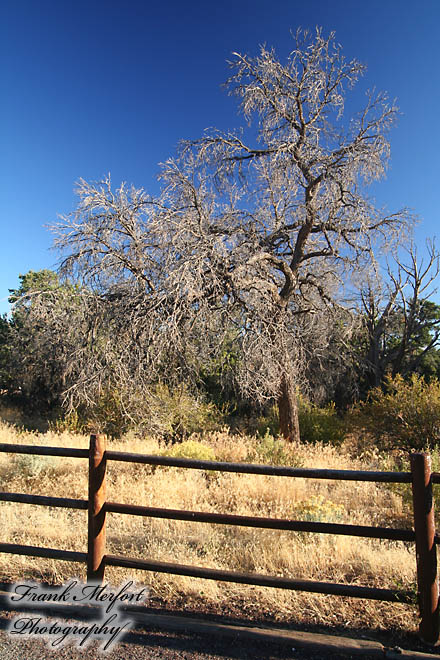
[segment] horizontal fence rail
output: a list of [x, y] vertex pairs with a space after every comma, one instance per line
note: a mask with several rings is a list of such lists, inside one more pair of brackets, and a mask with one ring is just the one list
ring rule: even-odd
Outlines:
[[411, 483], [411, 472], [385, 472], [317, 469], [297, 468], [256, 464], [223, 462], [169, 457], [112, 451], [106, 451], [106, 460], [111, 460], [151, 465], [156, 466], [179, 467], [213, 471], [288, 477], [354, 481], [397, 483]]
[[365, 587], [333, 583], [284, 578], [276, 576], [268, 576], [257, 574], [248, 574], [232, 571], [206, 568], [159, 561], [142, 560], [112, 555], [106, 555], [106, 564], [112, 566], [172, 574], [245, 584], [325, 594], [356, 597], [361, 598], [406, 603], [413, 603], [415, 597], [411, 592], [405, 591]]
[[0, 443], [0, 452], [34, 455], [40, 455], [64, 457], [83, 458], [89, 458], [89, 450], [85, 449], [42, 446], [30, 445], [12, 444]]
[[258, 528], [274, 529], [303, 532], [310, 532], [353, 536], [411, 542], [415, 540], [415, 532], [410, 530], [343, 524], [291, 520], [272, 518], [255, 517], [239, 515], [200, 512], [138, 506], [107, 502], [105, 506], [106, 512], [176, 520], [251, 527]]
[[0, 552], [36, 557], [56, 559], [74, 562], [79, 562], [83, 563], [87, 561], [87, 553], [82, 552], [61, 550], [60, 549], [44, 548], [37, 546], [26, 546], [18, 544], [4, 543], [0, 543]]
[[0, 501], [5, 501], [46, 506], [88, 510], [88, 500], [45, 496], [27, 494], [3, 492], [0, 492]]
[[[253, 585], [410, 604], [414, 602], [414, 594], [409, 591], [296, 579], [238, 572], [107, 554], [105, 548], [106, 514], [121, 514], [195, 522], [281, 530], [304, 533], [323, 533], [416, 543], [418, 594], [421, 615], [420, 635], [427, 641], [437, 641], [439, 636], [436, 546], [440, 541], [440, 535], [435, 535], [432, 485], [440, 483], [440, 473], [431, 473], [429, 457], [425, 454], [411, 454], [411, 472], [392, 472], [316, 469], [199, 460], [120, 452], [106, 449], [104, 436], [92, 434], [89, 449], [81, 449], [0, 443], [0, 452], [89, 459], [89, 491], [88, 500], [4, 492], [0, 493], [0, 501], [88, 510], [88, 552], [77, 552], [0, 542], [0, 552], [86, 563], [88, 580], [102, 582], [106, 566], [121, 567]], [[388, 483], [406, 483], [412, 485], [414, 509], [414, 530], [273, 518], [139, 506], [106, 501], [106, 467], [109, 460], [157, 466], [297, 478]]]

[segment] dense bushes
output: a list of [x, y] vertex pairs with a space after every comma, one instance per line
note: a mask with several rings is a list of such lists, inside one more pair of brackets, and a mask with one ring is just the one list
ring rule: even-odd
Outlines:
[[343, 441], [345, 433], [345, 426], [343, 421], [338, 415], [333, 403], [321, 408], [311, 403], [305, 399], [300, 399], [299, 412], [299, 420], [301, 441], [308, 443], [316, 443], [329, 444], [337, 446]]
[[[413, 450], [432, 449], [440, 444], [440, 383], [436, 378], [426, 382], [422, 376], [414, 374], [407, 380], [400, 375], [386, 378], [384, 385], [371, 390], [366, 401], [356, 405], [344, 420], [339, 416], [333, 403], [321, 409], [303, 397], [299, 397], [299, 420], [301, 441], [305, 443], [339, 445], [343, 442], [347, 429], [357, 436], [366, 435], [365, 439], [380, 451], [397, 450], [409, 451]], [[276, 411], [274, 407], [258, 420], [258, 431], [262, 436], [266, 430], [275, 436], [278, 432]]]
[[[340, 446], [349, 430], [351, 440], [360, 447], [374, 449], [380, 452], [432, 449], [440, 447], [440, 382], [434, 378], [428, 383], [420, 375], [414, 374], [407, 380], [399, 375], [393, 378], [388, 377], [383, 386], [371, 390], [366, 401], [358, 404], [343, 419], [337, 412], [333, 403], [320, 408], [301, 396], [298, 398], [301, 441], [305, 443]], [[122, 408], [123, 402], [116, 390], [102, 394], [100, 405], [96, 406], [92, 414], [88, 411], [75, 411], [50, 425], [52, 430], [60, 432], [66, 430], [86, 433], [96, 429], [116, 438], [129, 430], [156, 435], [167, 441], [181, 441], [196, 433], [205, 432], [211, 433], [226, 427], [231, 420], [211, 402], [196, 396], [183, 386], [172, 390], [162, 383], [140, 398], [138, 419], [127, 418]], [[238, 428], [256, 436], [252, 451], [246, 460], [279, 464], [288, 464], [292, 457], [286, 454], [286, 443], [278, 438], [279, 430], [276, 406], [271, 406], [263, 415], [244, 418]]]
[[[302, 442], [315, 444], [318, 443], [338, 445], [343, 441], [345, 433], [345, 425], [342, 419], [338, 415], [334, 404], [332, 403], [325, 407], [321, 408], [313, 404], [304, 397], [298, 396], [298, 412], [300, 431], [300, 437]], [[261, 436], [268, 432], [274, 436], [278, 435], [279, 429], [277, 409], [274, 405], [268, 410], [266, 414], [258, 418], [257, 431]]]
[[167, 385], [159, 383], [146, 392], [133, 393], [128, 402], [123, 394], [116, 388], [104, 390], [96, 404], [90, 409], [80, 409], [72, 412], [59, 419], [50, 426], [56, 431], [87, 432], [93, 430], [99, 430], [112, 437], [119, 437], [131, 430], [157, 435], [167, 440], [181, 439], [199, 431], [212, 431], [220, 428], [224, 422], [224, 414], [213, 403], [193, 394], [183, 384], [171, 390]]
[[409, 380], [405, 380], [399, 375], [393, 378], [387, 377], [384, 389], [378, 387], [371, 391], [366, 402], [358, 405], [351, 415], [351, 423], [354, 428], [362, 428], [371, 435], [379, 449], [384, 450], [388, 449], [419, 450], [427, 448], [432, 448], [440, 442], [440, 382], [435, 378], [428, 383], [419, 375], [413, 374]]

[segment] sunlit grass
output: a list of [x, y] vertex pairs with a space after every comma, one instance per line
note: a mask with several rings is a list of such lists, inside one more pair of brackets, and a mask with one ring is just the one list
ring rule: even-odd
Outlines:
[[[299, 533], [109, 514], [107, 525], [107, 552], [114, 554], [245, 572], [389, 588], [415, 589], [415, 554], [412, 544], [338, 536]], [[403, 506], [401, 495], [382, 484], [313, 480], [145, 466], [127, 463], [110, 462], [108, 468], [107, 498], [112, 501], [168, 508], [372, 525], [411, 526], [407, 507]], [[106, 578], [115, 584], [130, 578], [150, 585], [153, 594], [167, 603], [186, 607], [209, 608], [224, 612], [241, 612], [255, 617], [269, 615], [277, 620], [338, 625], [412, 629], [417, 625], [416, 607], [321, 595], [112, 568], [106, 570]], [[0, 502], [3, 542], [42, 546], [85, 552], [87, 547], [87, 513], [82, 511]], [[5, 491], [87, 499], [87, 460], [81, 459], [14, 455], [0, 453], [0, 489]], [[1, 580], [14, 580], [25, 577], [59, 583], [73, 577], [85, 578], [85, 566], [68, 562], [0, 554]], [[353, 459], [345, 448], [297, 445], [285, 447], [285, 455], [293, 466], [345, 469], [373, 469], [366, 459]], [[229, 435], [226, 431], [196, 439], [213, 448], [217, 460], [242, 461], [257, 456], [255, 438]], [[21, 432], [3, 422], [0, 426], [0, 442], [87, 448], [89, 437], [67, 434]], [[142, 453], [161, 453], [166, 448], [153, 438], [128, 437], [111, 443], [111, 449]]]

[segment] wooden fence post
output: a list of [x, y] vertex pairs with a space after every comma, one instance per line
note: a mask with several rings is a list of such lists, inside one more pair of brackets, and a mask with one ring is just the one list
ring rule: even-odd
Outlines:
[[435, 539], [434, 507], [431, 474], [431, 459], [428, 453], [413, 453], [410, 457], [411, 462], [414, 522], [416, 541], [417, 573], [418, 596], [421, 619], [419, 633], [422, 639], [428, 643], [435, 644], [439, 637], [439, 591], [437, 575], [437, 559]]
[[106, 490], [106, 436], [99, 434], [92, 434], [90, 438], [89, 455], [89, 482], [88, 505], [88, 543], [87, 566], [87, 582], [102, 583], [104, 578], [104, 572], [105, 568], [104, 561], [106, 537], [106, 514], [105, 510]]

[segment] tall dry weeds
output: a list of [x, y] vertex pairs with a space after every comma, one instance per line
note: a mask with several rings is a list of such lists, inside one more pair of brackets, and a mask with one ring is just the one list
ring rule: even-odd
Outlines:
[[[415, 589], [415, 553], [411, 544], [338, 536], [299, 533], [108, 514], [107, 547], [109, 553], [237, 571], [381, 587]], [[401, 495], [380, 484], [297, 479], [170, 468], [154, 468], [133, 464], [111, 462], [108, 469], [108, 499], [112, 501], [161, 507], [286, 518], [378, 525], [411, 526]], [[320, 595], [160, 574], [109, 568], [105, 577], [114, 584], [129, 578], [150, 585], [153, 595], [170, 604], [241, 613], [255, 617], [268, 616], [276, 620], [388, 629], [414, 629], [417, 624], [416, 607], [341, 597]], [[87, 545], [87, 513], [82, 511], [1, 502], [3, 541], [85, 552]], [[87, 462], [83, 459], [35, 457], [0, 453], [0, 490], [87, 499]], [[85, 566], [75, 563], [0, 554], [0, 573], [3, 580], [30, 578], [59, 583], [73, 577], [85, 578]], [[370, 469], [366, 460], [354, 459], [342, 448], [298, 445], [287, 448], [293, 464], [321, 468]], [[0, 424], [0, 442], [87, 448], [89, 439], [84, 436], [50, 433], [42, 434], [23, 432], [6, 424]], [[211, 445], [218, 460], [243, 461], [255, 451], [256, 438], [234, 436], [225, 432], [203, 437], [203, 443]], [[165, 449], [155, 439], [128, 437], [111, 445], [116, 450], [155, 454]]]

